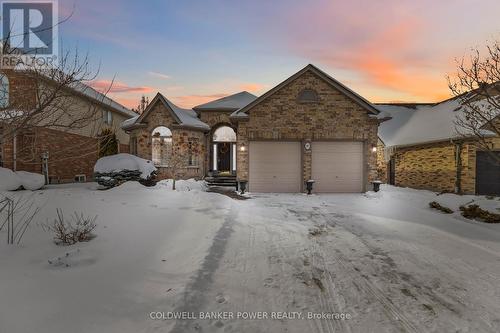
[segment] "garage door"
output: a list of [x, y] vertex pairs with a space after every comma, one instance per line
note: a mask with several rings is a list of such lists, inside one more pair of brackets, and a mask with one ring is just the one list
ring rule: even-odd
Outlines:
[[256, 192], [300, 192], [301, 188], [301, 156], [300, 143], [296, 142], [250, 142], [249, 149], [249, 191]]
[[489, 154], [495, 154], [498, 159], [500, 159], [500, 152], [495, 152], [489, 153], [487, 152], [477, 151], [476, 156], [476, 193], [483, 195], [500, 195], [500, 166], [497, 160]]
[[363, 156], [363, 142], [313, 142], [312, 147], [312, 177], [316, 182], [314, 185], [314, 192], [320, 193], [337, 192], [345, 193], [346, 192], [363, 192], [364, 175]]

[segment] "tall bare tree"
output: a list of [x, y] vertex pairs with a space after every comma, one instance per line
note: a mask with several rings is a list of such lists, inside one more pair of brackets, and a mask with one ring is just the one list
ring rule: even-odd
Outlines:
[[[99, 93], [87, 85], [97, 77], [100, 68], [92, 69], [89, 55], [80, 53], [78, 49], [69, 49], [60, 48], [57, 60], [50, 63], [42, 63], [35, 61], [38, 56], [34, 50], [32, 55], [21, 52], [19, 48], [10, 44], [10, 31], [1, 41], [3, 55], [17, 55], [23, 60], [14, 67], [0, 68], [0, 78], [8, 78], [10, 87], [5, 85], [1, 85], [0, 96], [0, 142], [11, 139], [19, 134], [33, 131], [37, 128], [49, 128], [67, 132], [76, 131], [83, 129], [93, 137], [97, 137], [102, 131], [103, 127], [101, 110], [104, 104], [108, 104], [109, 100], [106, 95], [111, 88], [112, 83], [105, 92]], [[78, 147], [68, 147], [68, 152], [77, 151]], [[59, 25], [64, 22], [68, 21], [71, 15], [56, 24]], [[29, 144], [22, 149], [31, 149]]]
[[[481, 149], [492, 152], [493, 146], [491, 140], [492, 135], [500, 137], [500, 42], [498, 40], [486, 45], [485, 51], [481, 52], [478, 48], [472, 50], [470, 55], [457, 60], [457, 67], [455, 75], [447, 77], [449, 89], [459, 102], [462, 111], [455, 121], [457, 132], [464, 138], [474, 138], [477, 146]], [[500, 163], [500, 159], [497, 154], [491, 154], [492, 157]]]

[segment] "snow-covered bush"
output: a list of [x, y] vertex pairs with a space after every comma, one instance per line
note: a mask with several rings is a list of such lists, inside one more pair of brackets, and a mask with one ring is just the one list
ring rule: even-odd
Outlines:
[[44, 176], [40, 174], [23, 171], [19, 171], [15, 172], [9, 169], [3, 168], [0, 167], [0, 191], [12, 191], [20, 189], [21, 187], [27, 190], [37, 190], [41, 188], [45, 185], [45, 180]]
[[73, 216], [73, 220], [74, 224], [65, 220], [62, 210], [57, 209], [57, 216], [52, 225], [48, 226], [49, 230], [55, 233], [54, 240], [58, 245], [72, 245], [78, 242], [85, 242], [90, 240], [96, 236], [92, 232], [96, 227], [96, 222], [97, 216], [91, 217], [86, 217], [81, 213], [79, 214], [75, 212]]
[[469, 219], [474, 219], [488, 223], [500, 223], [500, 214], [493, 213], [483, 209], [478, 206], [480, 205], [473, 204], [466, 206], [460, 206], [461, 215]]
[[17, 174], [11, 170], [10, 169], [2, 168], [0, 166], [0, 190], [5, 191], [13, 191], [18, 189], [21, 187], [21, 183], [19, 178]]
[[152, 186], [156, 184], [155, 180], [156, 176], [156, 168], [150, 160], [143, 159], [133, 155], [124, 153], [103, 157], [97, 161], [94, 167], [94, 176], [96, 181], [101, 185], [107, 188], [110, 188], [121, 184], [127, 181], [137, 181], [146, 186]]
[[19, 177], [21, 184], [25, 190], [37, 190], [41, 188], [45, 185], [45, 178], [44, 176], [40, 174], [23, 171], [17, 171], [16, 173]]
[[433, 201], [429, 203], [429, 207], [435, 209], [436, 209], [444, 213], [448, 214], [452, 214], [453, 212], [453, 210], [447, 207], [442, 205], [435, 201]]

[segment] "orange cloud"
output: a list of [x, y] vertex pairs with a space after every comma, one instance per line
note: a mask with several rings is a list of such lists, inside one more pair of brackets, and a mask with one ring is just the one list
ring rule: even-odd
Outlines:
[[[339, 17], [338, 13], [342, 11], [344, 4], [330, 2], [321, 6], [310, 6], [291, 13], [294, 26], [286, 26], [290, 31], [284, 36], [289, 48], [314, 63], [326, 64], [335, 76], [335, 69], [341, 70], [356, 90], [361, 86], [365, 87], [365, 97], [398, 95], [412, 100], [435, 101], [449, 96], [445, 75], [449, 66], [446, 55], [438, 48], [431, 48], [428, 42], [428, 34], [432, 32], [424, 20], [416, 15], [404, 5], [399, 3], [392, 5], [389, 11], [370, 16], [347, 15]], [[307, 26], [295, 25], [295, 21], [301, 17], [309, 18], [314, 24]], [[366, 3], [366, 11], [375, 10], [381, 5], [377, 2]]]
[[268, 86], [257, 83], [246, 83], [240, 85], [239, 88], [241, 90], [247, 91], [253, 93], [259, 92], [265, 89]]
[[121, 97], [112, 98], [115, 100], [115, 101], [126, 107], [130, 109], [135, 108], [139, 105], [140, 98], [129, 98]]
[[98, 91], [103, 92], [107, 92], [115, 94], [122, 93], [150, 93], [154, 91], [154, 89], [150, 87], [146, 86], [137, 86], [139, 87], [130, 86], [122, 82], [117, 81], [105, 80], [97, 80], [89, 83], [89, 87], [90, 86]]
[[191, 108], [197, 105], [203, 104], [220, 98], [228, 96], [230, 94], [224, 93], [217, 93], [219, 94], [201, 95], [189, 95], [172, 97], [172, 101], [177, 105], [180, 107], [185, 108]]
[[[230, 92], [220, 92], [208, 94], [198, 94], [186, 95], [171, 97], [171, 100], [177, 105], [184, 108], [191, 108], [197, 105], [203, 104], [217, 99], [222, 98], [237, 92], [243, 91], [247, 91], [252, 93], [257, 94], [261, 92], [267, 88], [267, 86], [262, 84], [256, 83], [241, 83], [226, 79], [219, 82], [214, 83], [210, 85], [209, 90], [227, 90]], [[228, 87], [233, 87], [229, 89]]]

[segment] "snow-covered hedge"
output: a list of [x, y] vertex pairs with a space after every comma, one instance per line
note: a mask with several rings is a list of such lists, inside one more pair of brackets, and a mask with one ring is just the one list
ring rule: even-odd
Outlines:
[[45, 180], [44, 176], [40, 174], [23, 171], [19, 171], [15, 172], [9, 169], [0, 167], [0, 191], [12, 191], [17, 190], [23, 188], [27, 190], [37, 190], [41, 188], [45, 185]]
[[154, 185], [156, 174], [156, 168], [150, 160], [143, 159], [133, 155], [124, 153], [108, 156], [99, 159], [94, 166], [94, 177], [99, 184], [109, 188], [116, 186], [126, 181], [138, 181], [145, 185]]

